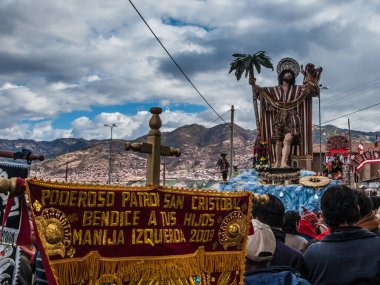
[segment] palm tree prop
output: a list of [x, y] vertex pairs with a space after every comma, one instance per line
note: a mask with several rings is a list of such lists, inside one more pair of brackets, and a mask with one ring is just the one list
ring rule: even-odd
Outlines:
[[[229, 74], [235, 69], [235, 75], [238, 82], [241, 78], [243, 73], [245, 73], [245, 79], [249, 74], [249, 78], [253, 78], [255, 82], [254, 71], [254, 66], [258, 74], [261, 72], [261, 66], [267, 68], [271, 68], [273, 71], [273, 65], [269, 56], [267, 56], [265, 51], [260, 51], [252, 55], [248, 54], [241, 54], [237, 53], [232, 55], [235, 59], [230, 65], [230, 69]], [[257, 100], [257, 96], [255, 90], [255, 84], [253, 84], [252, 87], [253, 104], [255, 115], [256, 124], [257, 132], [257, 137], [261, 136], [260, 135], [260, 124], [259, 117]]]

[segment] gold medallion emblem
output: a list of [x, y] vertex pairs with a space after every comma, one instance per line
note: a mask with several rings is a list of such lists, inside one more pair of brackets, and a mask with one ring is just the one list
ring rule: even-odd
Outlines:
[[219, 242], [223, 245], [224, 249], [228, 249], [228, 247], [233, 246], [237, 246], [239, 250], [242, 248], [242, 242], [245, 235], [246, 234], [247, 218], [241, 211], [234, 211], [225, 217], [222, 222], [218, 232]]
[[48, 208], [43, 210], [40, 216], [36, 217], [36, 223], [37, 227], [40, 237], [42, 243], [48, 256], [60, 255], [63, 258], [66, 252], [66, 248], [71, 244], [71, 236], [72, 236], [70, 223], [67, 217], [64, 213], [57, 209], [53, 208]]

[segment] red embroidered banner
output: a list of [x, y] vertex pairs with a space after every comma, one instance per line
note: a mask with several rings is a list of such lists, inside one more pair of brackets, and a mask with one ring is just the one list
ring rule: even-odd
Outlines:
[[63, 184], [27, 179], [26, 185], [35, 225], [38, 245], [41, 251], [50, 284], [162, 284], [189, 284], [220, 285], [243, 284], [246, 238], [250, 219], [252, 195], [248, 192], [193, 191], [182, 189], [172, 189], [157, 187], [144, 187], [138, 188], [97, 185]]

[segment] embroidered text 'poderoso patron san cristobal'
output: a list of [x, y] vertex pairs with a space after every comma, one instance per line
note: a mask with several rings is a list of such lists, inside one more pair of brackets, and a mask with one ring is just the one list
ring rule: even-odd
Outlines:
[[25, 183], [35, 225], [37, 240], [50, 284], [103, 284], [109, 282], [116, 284], [160, 284], [165, 281], [169, 284], [241, 284], [244, 271], [245, 245], [250, 218], [251, 194], [247, 192], [196, 191], [183, 189], [172, 189], [160, 187], [124, 187], [104, 185], [93, 185], [54, 183], [32, 179], [27, 179]]

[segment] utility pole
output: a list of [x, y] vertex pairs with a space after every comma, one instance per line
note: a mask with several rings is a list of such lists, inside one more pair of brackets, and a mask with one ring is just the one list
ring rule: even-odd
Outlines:
[[233, 146], [234, 128], [234, 113], [235, 109], [233, 104], [231, 107], [231, 117], [230, 134], [230, 162], [229, 175], [230, 179], [232, 177], [233, 165]]
[[[321, 96], [320, 92], [318, 96], [319, 114], [319, 148], [320, 166], [320, 174], [322, 174], [322, 136], [321, 119]], [[321, 90], [325, 90], [329, 89], [329, 88], [321, 84], [319, 85], [320, 89]]]
[[67, 146], [66, 159], [66, 163], [65, 176], [65, 180], [67, 183], [68, 177], [68, 148]]
[[349, 144], [349, 157], [348, 161], [349, 167], [348, 176], [349, 182], [349, 186], [351, 189], [351, 161], [350, 163], [351, 159], [351, 150], [352, 152], [351, 147], [352, 147], [351, 142], [351, 135], [350, 124], [350, 120], [348, 117], [348, 128]]
[[109, 171], [108, 176], [109, 176], [108, 180], [108, 184], [111, 184], [112, 170], [112, 140], [113, 128], [118, 126], [114, 123], [112, 125], [104, 124], [105, 127], [109, 127], [110, 128], [111, 138], [110, 136], [109, 153]]

